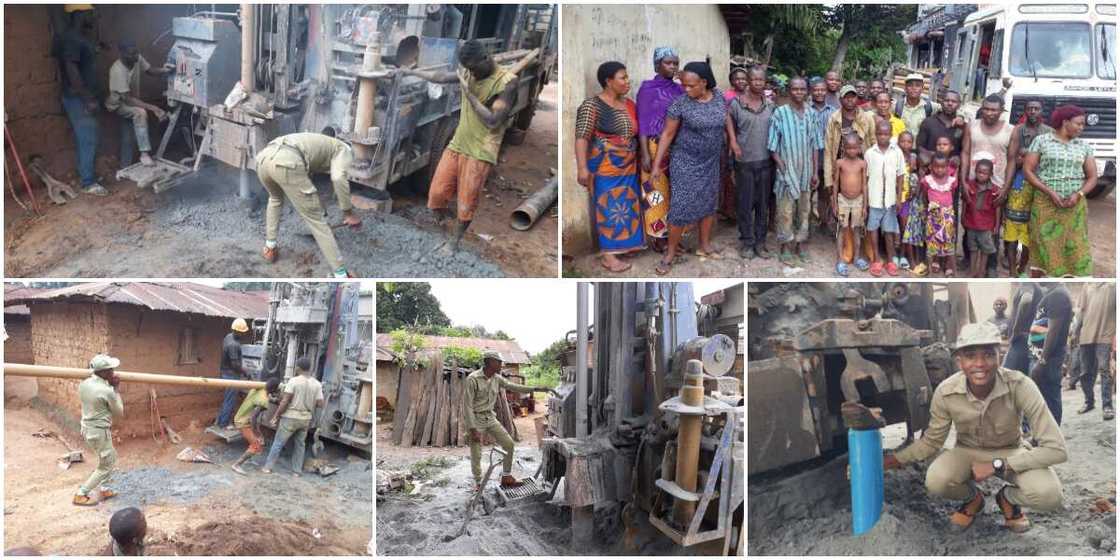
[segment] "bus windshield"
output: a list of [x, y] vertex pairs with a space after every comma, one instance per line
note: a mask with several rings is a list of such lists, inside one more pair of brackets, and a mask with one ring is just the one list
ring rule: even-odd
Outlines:
[[1116, 79], [1115, 61], [1116, 45], [1116, 24], [1098, 24], [1097, 28], [1096, 37], [1098, 43], [1096, 47], [1097, 74], [1100, 78], [1107, 79]]
[[1056, 78], [1089, 78], [1091, 74], [1091, 41], [1089, 24], [1077, 22], [1025, 22], [1014, 25], [1011, 42], [1009, 71], [1013, 76]]

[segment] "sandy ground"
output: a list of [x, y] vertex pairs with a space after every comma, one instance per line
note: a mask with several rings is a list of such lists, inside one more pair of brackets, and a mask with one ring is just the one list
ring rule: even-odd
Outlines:
[[[258, 256], [264, 238], [264, 191], [253, 176], [254, 200], [246, 204], [236, 198], [237, 170], [211, 160], [205, 162], [197, 175], [172, 190], [158, 195], [125, 182], [106, 184], [112, 194], [105, 198], [82, 196], [61, 207], [53, 207], [42, 197], [45, 216], [33, 217], [12, 203], [5, 205], [5, 276], [17, 277], [322, 277], [332, 272], [321, 261], [317, 245], [290, 205], [286, 205], [281, 220], [279, 261], [269, 265]], [[555, 276], [557, 241], [555, 207], [528, 232], [517, 232], [508, 226], [509, 215], [523, 199], [543, 185], [556, 160], [556, 85], [545, 88], [534, 122], [522, 146], [506, 146], [499, 166], [492, 172], [483, 204], [461, 250], [452, 256], [438, 256], [433, 252], [449, 235], [415, 207], [425, 200], [417, 194], [401, 196], [392, 215], [358, 211], [364, 221], [362, 230], [335, 229], [340, 251], [354, 277], [448, 277]], [[321, 200], [330, 224], [342, 221], [326, 176], [316, 176]]]
[[[747, 551], [752, 555], [872, 555], [1065, 556], [1114, 554], [1116, 538], [1116, 513], [1099, 513], [1089, 510], [1095, 498], [1115, 498], [1115, 422], [1102, 422], [1100, 408], [1080, 416], [1076, 413], [1084, 399], [1080, 391], [1063, 391], [1063, 429], [1070, 460], [1054, 467], [1063, 485], [1064, 509], [1052, 513], [1027, 511], [1033, 526], [1029, 532], [1017, 536], [1002, 527], [1002, 518], [992, 499], [987, 499], [985, 511], [965, 534], [953, 534], [949, 528], [948, 515], [959, 505], [928, 497], [924, 487], [925, 465], [915, 465], [885, 474], [885, 507], [879, 522], [871, 531], [859, 537], [852, 537], [849, 486], [845, 478], [846, 454], [818, 468], [779, 479], [768, 477], [747, 482], [751, 519]], [[993, 496], [1003, 482], [994, 480], [981, 486]]]
[[[624, 540], [617, 510], [596, 511], [594, 542], [573, 542], [569, 508], [562, 502], [563, 489], [559, 489], [551, 502], [545, 496], [497, 508], [488, 516], [479, 504], [464, 536], [450, 540], [461, 528], [474, 487], [469, 460], [469, 447], [445, 448], [402, 448], [391, 444], [391, 422], [378, 427], [376, 457], [379, 471], [407, 471], [419, 461], [436, 457], [450, 458], [451, 464], [428, 475], [433, 482], [414, 495], [393, 492], [377, 495], [377, 554], [389, 556], [526, 556], [689, 555], [720, 554], [704, 545], [682, 550], [649, 525], [645, 514], [638, 515], [636, 528]], [[514, 475], [519, 478], [531, 477], [540, 466], [540, 454], [533, 435], [533, 417], [539, 414], [515, 420], [523, 440], [517, 444]], [[485, 448], [482, 463], [484, 473], [489, 464]], [[493, 479], [501, 473], [497, 466]], [[496, 496], [495, 490], [489, 490], [489, 496]]]
[[[194, 428], [181, 431], [185, 441], [173, 447], [144, 438], [117, 443], [118, 465], [110, 484], [120, 495], [93, 507], [76, 507], [69, 502], [76, 488], [90, 474], [96, 462], [85, 449], [86, 460], [64, 471], [57, 468], [54, 460], [66, 450], [57, 440], [36, 438], [30, 434], [42, 429], [57, 431], [57, 427], [37, 410], [10, 399], [4, 409], [4, 528], [5, 548], [31, 546], [48, 555], [97, 555], [109, 543], [108, 522], [113, 512], [128, 506], [141, 507], [148, 521], [148, 555], [366, 555], [372, 539], [372, 474], [369, 461], [350, 455], [345, 448], [327, 444], [327, 459], [342, 469], [329, 478], [306, 474], [298, 479], [289, 475], [290, 448], [283, 453], [273, 476], [263, 475], [252, 465], [246, 478], [226, 468], [244, 449], [244, 443], [227, 444]], [[178, 462], [174, 455], [187, 444], [204, 450], [217, 464]], [[80, 437], [63, 434], [72, 445], [79, 445]]]
[[[810, 258], [808, 263], [793, 268], [787, 267], [778, 260], [778, 246], [772, 230], [768, 236], [767, 247], [774, 256], [770, 259], [743, 260], [738, 255], [739, 243], [737, 225], [733, 222], [718, 217], [714, 226], [713, 243], [723, 256], [722, 260], [703, 259], [693, 254], [686, 255], [686, 261], [674, 266], [669, 276], [678, 277], [812, 278], [823, 277], [836, 277], [835, 269], [836, 259], [835, 238], [826, 236], [817, 228], [812, 231], [810, 240], [807, 245]], [[1089, 201], [1089, 218], [1095, 276], [1105, 278], [1115, 276], [1116, 224], [1116, 198], [1112, 196]], [[633, 265], [631, 269], [621, 274], [608, 273], [600, 264], [595, 254], [564, 259], [564, 277], [621, 277], [638, 278], [655, 276], [654, 270], [661, 255], [648, 250], [626, 259]], [[871, 278], [870, 273], [859, 271], [852, 266], [850, 278]], [[698, 244], [695, 238], [687, 235], [685, 245], [691, 251]], [[1008, 273], [1001, 263], [1000, 276], [1007, 277]], [[901, 272], [899, 278], [911, 277], [908, 272]], [[962, 272], [958, 271], [957, 277], [962, 277]]]

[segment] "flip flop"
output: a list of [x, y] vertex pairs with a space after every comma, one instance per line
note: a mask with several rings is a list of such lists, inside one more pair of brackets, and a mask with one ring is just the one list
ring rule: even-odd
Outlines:
[[716, 250], [706, 252], [700, 249], [696, 249], [695, 252], [696, 255], [703, 259], [705, 258], [713, 260], [722, 260], [723, 256], [720, 251]]
[[672, 269], [673, 263], [671, 262], [667, 263], [663, 260], [659, 260], [657, 265], [655, 268], [655, 273], [659, 276], [664, 276], [668, 274]]
[[856, 260], [855, 264], [858, 270], [863, 271], [867, 271], [870, 267], [869, 263], [861, 257]]
[[881, 277], [883, 273], [883, 268], [880, 262], [877, 261], [870, 265], [870, 274], [875, 277]]
[[600, 259], [600, 263], [601, 267], [612, 273], [616, 274], [628, 271], [632, 267], [632, 263], [626, 263], [622, 266], [618, 268], [611, 268]]
[[843, 262], [838, 262], [835, 269], [838, 275], [844, 277], [849, 277], [849, 269], [847, 264]]
[[794, 262], [794, 257], [792, 253], [786, 252], [781, 252], [779, 261], [783, 264], [789, 266], [796, 266], [797, 262]]

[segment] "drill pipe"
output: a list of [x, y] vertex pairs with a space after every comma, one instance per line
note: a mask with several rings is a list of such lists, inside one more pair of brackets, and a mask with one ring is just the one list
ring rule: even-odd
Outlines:
[[249, 3], [241, 3], [240, 8], [242, 29], [241, 44], [241, 65], [240, 69], [242, 89], [246, 95], [252, 93], [255, 88], [253, 67], [254, 63], [253, 56], [255, 20], [254, 5]]
[[[376, 99], [376, 81], [371, 78], [359, 78], [358, 100], [355, 111], [354, 135], [363, 141], [369, 134], [369, 129], [373, 125]], [[367, 45], [364, 52], [362, 71], [368, 73], [376, 71], [381, 65], [381, 46], [379, 36], [375, 35], [371, 44]], [[364, 144], [355, 142], [353, 146], [355, 158], [362, 161], [369, 160], [372, 156], [370, 147]]]
[[[682, 489], [694, 493], [697, 488], [697, 476], [703, 415], [681, 414], [679, 422], [675, 482]], [[687, 362], [684, 383], [680, 391], [681, 404], [700, 407], [704, 406], [704, 395], [702, 362], [694, 359]], [[673, 517], [680, 527], [688, 527], [696, 510], [696, 502], [678, 499], [673, 502]]]
[[526, 231], [530, 229], [544, 212], [557, 201], [558, 193], [558, 182], [556, 176], [550, 178], [544, 186], [528, 198], [512, 212], [510, 225], [514, 229], [520, 231]]
[[[217, 378], [181, 376], [172, 375], [134, 372], [116, 371], [116, 375], [124, 382], [131, 382], [172, 385], [203, 386], [219, 389], [250, 389], [261, 388], [265, 386], [264, 382], [241, 380], [232, 380]], [[28, 377], [84, 379], [90, 376], [92, 372], [88, 369], [33, 365], [10, 363], [3, 363], [3, 375]]]

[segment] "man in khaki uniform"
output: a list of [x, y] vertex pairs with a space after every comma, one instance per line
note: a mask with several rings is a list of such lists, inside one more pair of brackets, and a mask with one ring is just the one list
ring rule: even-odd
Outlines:
[[257, 174], [269, 195], [266, 217], [266, 243], [261, 255], [270, 263], [276, 260], [280, 215], [284, 199], [289, 200], [308, 226], [334, 276], [340, 278], [349, 276], [340, 254], [331, 226], [327, 224], [318, 196], [317, 190], [310, 177], [312, 173], [329, 173], [345, 225], [355, 228], [361, 227], [361, 220], [353, 212], [350, 196], [348, 172], [353, 156], [349, 145], [327, 135], [315, 133], [297, 133], [279, 137], [270, 142], [256, 157]]
[[1081, 383], [1085, 401], [1078, 413], [1083, 414], [1095, 409], [1094, 388], [1098, 372], [1101, 382], [1101, 396], [1103, 419], [1110, 422], [1114, 417], [1112, 399], [1112, 387], [1113, 381], [1110, 371], [1110, 360], [1112, 353], [1112, 344], [1115, 337], [1115, 320], [1116, 298], [1114, 285], [1106, 282], [1085, 284], [1078, 301], [1078, 313], [1072, 331], [1079, 350]]
[[294, 437], [294, 447], [291, 462], [292, 469], [296, 476], [302, 475], [307, 434], [317, 410], [322, 410], [325, 401], [321, 383], [312, 376], [310, 358], [302, 357], [297, 360], [296, 367], [298, 375], [289, 380], [284, 386], [282, 400], [268, 423], [277, 430], [262, 473], [271, 473], [276, 460], [289, 439]]
[[502, 425], [497, 421], [494, 411], [496, 400], [504, 397], [503, 389], [519, 393], [528, 393], [538, 391], [547, 391], [555, 395], [555, 391], [547, 388], [525, 386], [513, 383], [497, 373], [501, 370], [502, 360], [496, 351], [489, 350], [484, 353], [483, 368], [475, 371], [468, 375], [463, 393], [463, 418], [470, 445], [472, 471], [477, 489], [482, 483], [481, 454], [481, 437], [483, 433], [490, 434], [505, 452], [501, 482], [502, 487], [516, 487], [522, 484], [512, 474], [514, 455], [514, 442]]
[[[1021, 509], [1058, 510], [1062, 503], [1061, 485], [1051, 466], [1067, 461], [1065, 440], [1036, 384], [1023, 373], [999, 367], [1000, 334], [994, 324], [974, 323], [962, 328], [953, 353], [960, 370], [937, 386], [930, 406], [930, 421], [921, 439], [897, 452], [884, 454], [884, 470], [932, 458], [942, 449], [951, 427], [956, 429], [956, 446], [942, 451], [927, 469], [926, 486], [931, 495], [965, 502], [949, 519], [960, 530], [969, 527], [984, 505], [984, 494], [975, 484], [996, 475], [1008, 483], [994, 496], [1008, 528], [1016, 533], [1028, 530], [1031, 524]], [[1021, 430], [1022, 418], [1026, 418], [1038, 443], [1036, 448], [1024, 443]]]
[[[108, 480], [116, 462], [117, 455], [112, 443], [111, 427], [113, 418], [122, 417], [124, 412], [122, 400], [117, 390], [120, 381], [113, 370], [121, 364], [119, 360], [108, 355], [97, 354], [90, 362], [91, 375], [80, 383], [78, 389], [82, 412], [81, 425], [81, 433], [90, 449], [98, 455], [98, 465], [91, 475], [79, 488], [73, 499], [74, 505], [92, 505], [116, 495], [113, 491], [103, 486]], [[90, 495], [96, 488], [100, 499], [96, 500]]]

